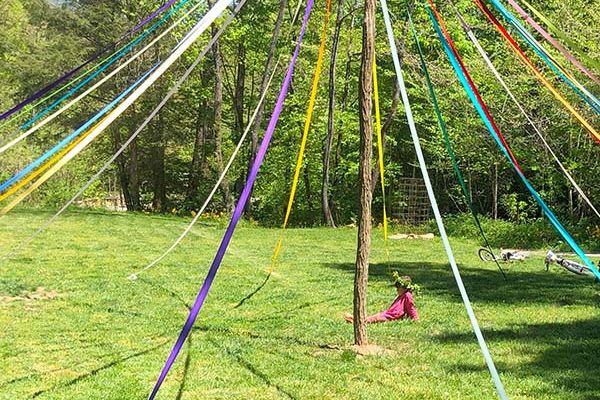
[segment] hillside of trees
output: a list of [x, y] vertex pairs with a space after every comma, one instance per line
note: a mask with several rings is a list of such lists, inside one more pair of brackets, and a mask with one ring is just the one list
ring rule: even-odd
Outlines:
[[[120, 192], [129, 211], [186, 212], [197, 209], [207, 196], [243, 132], [271, 72], [276, 68], [274, 79], [251, 133], [209, 209], [214, 212], [230, 212], [240, 191], [270, 115], [299, 30], [296, 12], [302, 13], [305, 3], [288, 0], [249, 0], [184, 85], [112, 167], [82, 197], [99, 199]], [[468, 210], [444, 146], [419, 63], [415, 42], [408, 29], [407, 12], [411, 10], [458, 160], [478, 213], [521, 223], [541, 217], [540, 211], [486, 130], [454, 74], [420, 1], [393, 0], [389, 2], [412, 106], [440, 205], [444, 213], [460, 213]], [[291, 225], [347, 224], [356, 220], [359, 140], [357, 92], [361, 50], [362, 3], [357, 0], [333, 0], [325, 61]], [[164, 2], [156, 0], [73, 0], [49, 2], [44, 0], [7, 0], [0, 4], [0, 110], [5, 111], [98, 50], [108, 46]], [[504, 78], [592, 202], [600, 198], [600, 146], [518, 60], [471, 0], [456, 0], [455, 4], [467, 20]], [[436, 1], [438, 7], [485, 101], [534, 187], [566, 223], [600, 225], [595, 216], [570, 185], [526, 121], [489, 70], [465, 34], [448, 1]], [[247, 216], [268, 226], [281, 223], [290, 187], [304, 121], [326, 2], [316, 1], [285, 107], [247, 208]], [[210, 39], [206, 33], [169, 72], [88, 148], [27, 200], [28, 206], [53, 207], [62, 205], [86, 182], [143, 121]], [[192, 17], [83, 101], [29, 138], [0, 156], [0, 178], [4, 181], [87, 120], [158, 60], [162, 60], [196, 21]], [[382, 17], [378, 13], [376, 46], [385, 150], [387, 204], [398, 200], [400, 178], [420, 176], [395, 78]], [[584, 0], [531, 0], [533, 4], [583, 48], [590, 59], [600, 60], [600, 2]], [[528, 54], [593, 126], [600, 129], [600, 117], [528, 50]], [[5, 142], [16, 136], [19, 124], [31, 116], [31, 112], [1, 126], [0, 141]], [[600, 97], [600, 87], [574, 69], [573, 73], [595, 95]], [[373, 215], [381, 221], [381, 188], [375, 184]], [[136, 46], [137, 50], [170, 25], [171, 20]], [[210, 5], [206, 1], [194, 15], [198, 18]], [[548, 46], [553, 55], [570, 67], [567, 61]]]

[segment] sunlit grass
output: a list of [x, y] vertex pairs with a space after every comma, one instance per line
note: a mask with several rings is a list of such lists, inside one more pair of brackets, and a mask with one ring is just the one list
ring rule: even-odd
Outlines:
[[[165, 399], [280, 399], [350, 399], [492, 399], [496, 394], [477, 345], [439, 239], [391, 241], [385, 251], [380, 230], [374, 233], [369, 292], [369, 312], [384, 309], [395, 295], [386, 278], [391, 267], [411, 276], [423, 289], [416, 301], [422, 320], [417, 323], [405, 321], [368, 326], [370, 341], [386, 350], [383, 355], [357, 356], [351, 351], [352, 327], [342, 321], [342, 313], [351, 310], [356, 231], [351, 228], [288, 229], [277, 270], [264, 286], [236, 309], [236, 305], [264, 282], [278, 231], [244, 224], [237, 231], [196, 326], [158, 397]], [[160, 254], [180, 233], [190, 219], [177, 217], [83, 212], [68, 213], [17, 256], [0, 264], [0, 298], [40, 287], [59, 293], [55, 299], [0, 301], [0, 399], [145, 399], [177, 336], [224, 232], [224, 223], [203, 221], [172, 255], [132, 283], [126, 277]], [[511, 399], [593, 399], [600, 393], [600, 377], [595, 373], [600, 365], [598, 309], [600, 294], [592, 281], [555, 268], [547, 274], [540, 257], [510, 265], [506, 283], [493, 265], [478, 261], [475, 241], [452, 240], [463, 278], [493, 356]], [[44, 212], [17, 212], [0, 219], [2, 255], [51, 216]]]

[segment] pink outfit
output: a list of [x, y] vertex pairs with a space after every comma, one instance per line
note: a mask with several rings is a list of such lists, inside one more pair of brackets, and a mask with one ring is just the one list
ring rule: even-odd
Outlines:
[[377, 314], [368, 317], [366, 322], [371, 323], [389, 321], [400, 319], [407, 317], [413, 320], [418, 320], [419, 318], [417, 311], [415, 307], [412, 293], [408, 291], [396, 298], [388, 309]]

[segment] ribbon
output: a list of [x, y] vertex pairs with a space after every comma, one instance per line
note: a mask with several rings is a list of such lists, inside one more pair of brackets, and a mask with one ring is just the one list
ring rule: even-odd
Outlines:
[[[96, 180], [116, 159], [143, 130], [160, 111], [169, 100], [178, 90], [212, 47], [222, 34], [225, 29], [232, 21], [244, 5], [247, 0], [241, 0], [237, 5], [233, 12], [222, 25], [216, 33], [205, 46], [185, 72], [171, 87], [169, 91], [161, 101], [123, 144], [104, 164], [79, 190], [76, 194], [71, 197], [54, 215], [27, 238], [14, 247], [8, 254], [0, 258], [0, 261], [10, 258], [16, 254], [23, 248], [33, 241], [37, 235], [41, 233], [46, 229], [81, 195], [93, 184]], [[184, 232], [171, 248], [160, 257], [152, 263], [152, 265], [156, 263], [170, 252], [183, 238], [191, 229], [191, 228], [203, 211], [217, 190], [239, 151], [249, 128], [247, 128], [224, 169], [223, 173], [215, 185], [201, 209]], [[260, 102], [264, 100], [266, 90], [261, 97]], [[251, 120], [255, 120], [256, 110]], [[269, 81], [269, 85], [274, 74], [273, 72]], [[148, 269], [151, 265], [145, 268]]]
[[85, 97], [103, 84], [123, 69], [132, 62], [138, 58], [183, 21], [202, 4], [198, 3], [191, 8], [173, 24], [135, 54], [105, 76], [99, 81], [48, 117], [44, 118], [43, 120], [0, 148], [0, 154], [4, 152], [56, 118], [61, 114], [69, 109], [80, 100]]
[[383, 149], [382, 130], [379, 96], [376, 58], [374, 54], [372, 66], [373, 84], [374, 100], [375, 118], [375, 122], [377, 138], [378, 160], [382, 193], [383, 213], [383, 221], [384, 241], [387, 242], [388, 236], [388, 230], [386, 210], [386, 198], [385, 194], [384, 171]]
[[[76, 92], [120, 59], [133, 48], [167, 21], [173, 13], [177, 11], [190, 0], [182, 0], [177, 6], [173, 8], [156, 23], [127, 45], [103, 61], [93, 68], [85, 72], [81, 77], [93, 71], [92, 73], [52, 103], [36, 114], [22, 125], [19, 129], [26, 129], [32, 126], [35, 122], [69, 98]], [[51, 96], [59, 92], [55, 91]]]
[[[480, 233], [488, 250], [493, 253], [491, 246], [484, 231], [474, 206], [471, 200], [471, 196], [457, 162], [457, 159], [448, 134], [444, 120], [442, 116], [434, 89], [430, 77], [418, 36], [416, 31], [410, 13], [409, 14], [409, 23], [418, 51], [421, 67], [436, 116], [440, 130], [456, 176], [468, 206]], [[506, 276], [497, 259], [493, 259], [505, 280]]]
[[473, 31], [467, 24], [452, 2], [451, 3], [466, 33], [486, 63], [488, 67], [493, 74], [519, 109], [553, 158], [556, 162], [563, 173], [574, 187], [579, 194], [600, 220], [600, 213], [592, 203], [582, 189], [577, 183], [552, 149], [537, 126], [529, 116], [523, 107], [514, 95], [495, 67], [487, 54], [475, 36]]
[[76, 73], [87, 65], [91, 63], [104, 54], [108, 52], [118, 44], [122, 40], [136, 32], [152, 20], [163, 11], [177, 1], [175, 0], [169, 0], [158, 9], [146, 17], [132, 29], [126, 33], [116, 42], [95, 53], [82, 64], [69, 71], [51, 83], [39, 90], [29, 97], [9, 110], [0, 115], [0, 121], [5, 119], [19, 111], [32, 102], [40, 98]]
[[596, 84], [600, 85], [600, 80], [595, 75], [579, 62], [576, 58], [545, 30], [514, 0], [508, 0], [508, 2], [521, 16], [531, 26], [559, 51], [575, 66], [583, 73], [593, 80]]
[[593, 109], [600, 114], [600, 101], [592, 94], [567, 71], [561, 65], [555, 58], [548, 53], [522, 24], [500, 3], [496, 0], [491, 0], [492, 3], [502, 14], [517, 31], [518, 33], [550, 68], [566, 83]]
[[575, 241], [523, 174], [521, 170], [513, 161], [510, 155], [510, 150], [504, 142], [500, 140], [501, 134], [494, 122], [489, 113], [484, 113], [485, 105], [478, 94], [477, 88], [473, 85], [468, 72], [464, 66], [458, 52], [453, 51], [454, 48], [451, 37], [442, 33], [441, 26], [443, 22], [433, 3], [429, 0], [431, 5], [427, 9], [429, 17], [457, 76], [470, 99], [491, 135], [496, 142], [515, 170], [517, 174], [531, 194], [542, 209], [544, 214], [562, 237], [594, 273], [600, 280], [600, 273], [598, 270]]
[[39, 187], [82, 150], [101, 133], [147, 90], [195, 41], [220, 15], [232, 0], [219, 0], [213, 7], [190, 31], [175, 47], [164, 62], [157, 67], [147, 78], [104, 119], [92, 129], [89, 135], [88, 135], [36, 181], [0, 211], [0, 216], [4, 215], [18, 204], [34, 190]]
[[587, 120], [580, 115], [572, 106], [552, 85], [533, 64], [516, 42], [485, 5], [479, 0], [474, 0], [480, 9], [492, 23], [512, 49], [519, 57], [522, 61], [534, 74], [576, 119], [583, 125], [594, 138], [596, 141], [600, 142], [600, 134], [591, 126]]
[[299, 37], [272, 115], [255, 158], [247, 180], [234, 211], [232, 217], [203, 284], [197, 296], [179, 336], [170, 353], [148, 400], [154, 399], [178, 355], [189, 334], [207, 296], [234, 232], [237, 224], [241, 217], [252, 188], [276, 127], [290, 84], [302, 41], [313, 5], [313, 0], [308, 0]]
[[[465, 74], [470, 87], [474, 89], [474, 92], [478, 102], [481, 106], [484, 113], [489, 120], [495, 132], [500, 132], [500, 131], [488, 110], [479, 93], [475, 88], [475, 85], [470, 76]], [[449, 39], [448, 43], [454, 53], [459, 54], [454, 44], [451, 40], [448, 31], [432, 0], [428, 0], [430, 6], [434, 13], [445, 36]], [[498, 136], [504, 148], [506, 148], [512, 163], [521, 171], [520, 165], [510, 149], [501, 133]], [[462, 69], [466, 71], [466, 68], [460, 58], [457, 59]]]
[[571, 48], [576, 50], [579, 53], [580, 57], [584, 58], [588, 63], [592, 65], [596, 68], [600, 68], [600, 62], [597, 60], [587, 55], [587, 51], [579, 46], [575, 41], [570, 39], [568, 35], [567, 35], [558, 28], [547, 18], [536, 9], [529, 3], [525, 0], [520, 1], [534, 14], [557, 36], [564, 42], [568, 44]]
[[309, 101], [302, 135], [289, 197], [284, 218], [279, 237], [274, 250], [271, 260], [271, 264], [267, 272], [268, 274], [272, 273], [277, 263], [282, 246], [285, 232], [291, 213], [299, 179], [299, 176], [302, 168], [305, 150], [315, 105], [319, 81], [324, 58], [327, 35], [327, 30], [330, 14], [331, 0], [327, 0], [326, 10], [322, 27], [317, 61], [313, 76]]
[[[78, 128], [41, 156], [0, 185], [0, 192], [4, 192], [0, 197], [0, 202], [15, 192], [54, 163], [76, 145], [70, 145], [65, 151], [61, 152], [68, 145], [117, 105], [120, 101], [137, 87], [156, 67], [156, 65], [139, 78], [130, 86], [120, 94], [85, 123]], [[80, 138], [78, 143], [84, 138]]]
[[408, 123], [420, 168], [427, 190], [436, 221], [445, 250], [463, 302], [485, 361], [494, 383], [499, 397], [503, 400], [507, 399], [506, 393], [486, 344], [469, 299], [451, 248], [433, 190], [425, 162], [409, 101], [408, 95], [403, 78], [399, 59], [386, 0], [381, 0], [381, 5], [391, 53], [398, 83]]

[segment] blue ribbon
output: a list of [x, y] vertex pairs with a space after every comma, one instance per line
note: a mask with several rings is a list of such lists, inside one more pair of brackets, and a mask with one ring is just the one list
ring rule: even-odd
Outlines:
[[96, 77], [121, 58], [144, 39], [167, 21], [173, 13], [177, 12], [177, 11], [190, 0], [183, 0], [174, 7], [158, 21], [123, 48], [116, 54], [107, 60], [103, 66], [98, 69], [66, 93], [64, 95], [36, 114], [30, 119], [20, 126], [20, 129], [27, 129], [38, 120], [70, 97], [81, 88]]
[[517, 32], [556, 74], [566, 83], [595, 111], [600, 114], [600, 101], [592, 94], [589, 91], [583, 92], [566, 76], [557, 68], [551, 58], [546, 51], [537, 41], [527, 29], [500, 3], [496, 0], [491, 0], [491, 2], [494, 6], [504, 17], [515, 28]]
[[428, 5], [426, 8], [435, 30], [439, 38], [457, 76], [470, 99], [480, 116], [489, 132], [500, 148], [505, 156], [513, 167], [522, 181], [557, 231], [581, 259], [592, 271], [597, 278], [600, 279], [600, 273], [591, 261], [564, 227], [555, 215], [541, 197], [522, 173], [512, 160], [507, 150], [503, 145], [494, 128], [490, 120], [487, 116], [474, 91], [470, 86], [464, 73], [461, 68], [459, 63], [442, 33], [440, 28]]
[[0, 185], [0, 192], [3, 192], [11, 186], [19, 181], [67, 145], [79, 135], [102, 117], [142, 82], [159, 64], [157, 63], [145, 73], [136, 81], [85, 123], [33, 162]]

